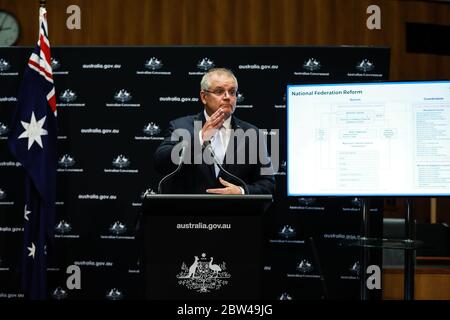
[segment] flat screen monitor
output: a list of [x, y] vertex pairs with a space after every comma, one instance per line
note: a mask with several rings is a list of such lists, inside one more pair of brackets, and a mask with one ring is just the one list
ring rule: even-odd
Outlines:
[[423, 81], [421, 82], [396, 82], [306, 85], [288, 85], [287, 90], [287, 185], [288, 196], [450, 196], [450, 81]]

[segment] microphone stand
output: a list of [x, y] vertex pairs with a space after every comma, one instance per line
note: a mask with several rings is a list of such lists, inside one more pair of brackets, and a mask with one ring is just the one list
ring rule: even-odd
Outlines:
[[245, 194], [249, 194], [248, 186], [247, 185], [243, 180], [227, 171], [228, 170], [225, 170], [216, 157], [216, 156], [211, 145], [211, 142], [208, 140], [204, 142], [204, 148], [207, 148], [210, 152], [213, 158], [214, 163], [224, 172], [231, 177], [239, 182], [242, 186], [244, 190]]
[[178, 164], [176, 169], [165, 176], [161, 179], [158, 185], [158, 194], [162, 194], [162, 184], [166, 181], [172, 177], [180, 171], [183, 163], [185, 151], [187, 146], [185, 144], [182, 149]]

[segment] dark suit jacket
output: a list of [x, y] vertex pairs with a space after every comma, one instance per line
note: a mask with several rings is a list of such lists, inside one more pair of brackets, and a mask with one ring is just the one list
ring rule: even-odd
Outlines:
[[[171, 161], [171, 152], [174, 147], [180, 141], [171, 141], [172, 132], [177, 129], [184, 129], [191, 134], [188, 143], [189, 152], [186, 153], [186, 160], [190, 160], [189, 164], [184, 163], [178, 173], [172, 178], [162, 185], [162, 193], [178, 193], [185, 194], [187, 193], [204, 194], [208, 188], [219, 188], [223, 187], [216, 176], [213, 164], [207, 164], [203, 161], [199, 164], [199, 160], [203, 151], [200, 145], [198, 131], [194, 133], [194, 121], [198, 121], [199, 129], [201, 129], [206, 120], [203, 111], [201, 113], [176, 119], [170, 122], [164, 140], [156, 150], [154, 156], [154, 164], [157, 171], [164, 175], [169, 173], [176, 169], [177, 165]], [[271, 165], [264, 142], [262, 151], [257, 153], [256, 163], [250, 163], [249, 159], [249, 147], [251, 140], [245, 136], [234, 136], [232, 135], [229, 142], [224, 161], [223, 166], [225, 170], [238, 177], [246, 183], [250, 194], [273, 194], [274, 188], [274, 179], [273, 174], [269, 175], [261, 175], [261, 168], [271, 169]], [[251, 129], [258, 131], [258, 128], [233, 116], [232, 115], [231, 128], [235, 130], [240, 129], [244, 131]], [[218, 175], [233, 184], [240, 185], [240, 183], [222, 171]], [[245, 156], [245, 163], [237, 162], [237, 158], [242, 156], [244, 152]], [[258, 141], [255, 145], [253, 140], [252, 147], [259, 147], [259, 135], [256, 134]], [[197, 153], [194, 149], [194, 144], [197, 144]], [[193, 163], [197, 159], [197, 164]]]

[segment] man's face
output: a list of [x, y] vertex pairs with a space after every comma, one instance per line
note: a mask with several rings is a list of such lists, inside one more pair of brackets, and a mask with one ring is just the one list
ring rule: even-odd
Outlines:
[[225, 118], [227, 118], [234, 112], [236, 105], [236, 99], [237, 87], [235, 82], [233, 78], [226, 74], [218, 74], [216, 73], [211, 75], [210, 81], [210, 87], [207, 92], [203, 91], [200, 92], [200, 96], [203, 104], [204, 104], [207, 114], [210, 116], [220, 108], [221, 108], [225, 114]]

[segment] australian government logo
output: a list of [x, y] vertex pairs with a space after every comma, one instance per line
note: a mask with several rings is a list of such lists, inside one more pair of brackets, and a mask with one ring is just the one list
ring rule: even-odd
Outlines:
[[51, 60], [51, 64], [53, 75], [68, 75], [69, 73], [69, 71], [64, 71], [60, 70], [61, 68], [61, 62], [54, 57], [52, 57]]
[[72, 102], [76, 100], [77, 96], [75, 92], [69, 89], [67, 89], [59, 96], [60, 100], [61, 100], [65, 102]]
[[383, 77], [383, 74], [373, 72], [376, 68], [375, 69], [375, 64], [371, 61], [366, 58], [359, 61], [356, 63], [355, 68], [358, 72], [351, 72], [347, 73], [348, 78], [349, 77], [373, 77], [378, 78]]
[[125, 224], [120, 221], [115, 221], [114, 223], [110, 225], [108, 229], [109, 233], [109, 235], [100, 235], [100, 239], [113, 240], [119, 239], [122, 240], [133, 240], [136, 238], [133, 236], [127, 236], [126, 234], [128, 230]]
[[141, 207], [142, 205], [142, 201], [143, 201], [148, 198], [152, 196], [157, 194], [152, 188], [148, 188], [141, 192], [139, 198], [140, 201], [136, 202], [132, 202], [132, 206], [135, 207]]
[[115, 103], [106, 103], [106, 107], [141, 107], [140, 103], [130, 103], [133, 98], [132, 94], [128, 91], [125, 89], [121, 89], [115, 93], [114, 96]]
[[278, 296], [278, 300], [293, 300], [292, 296], [288, 293], [286, 292], [282, 292], [284, 293], [280, 293], [282, 294]]
[[68, 154], [64, 154], [58, 161], [58, 166], [65, 168], [68, 168], [74, 166], [76, 162], [74, 158]]
[[74, 91], [70, 89], [65, 89], [59, 96], [59, 101], [61, 102], [57, 103], [58, 108], [59, 107], [85, 107], [86, 103], [75, 103], [78, 97], [75, 91]]
[[0, 186], [0, 205], [14, 205], [14, 202], [12, 201], [7, 201], [7, 193], [5, 189], [2, 189]]
[[283, 238], [287, 239], [294, 238], [296, 235], [297, 234], [295, 230], [296, 229], [289, 225], [285, 225], [279, 230], [278, 234]]
[[322, 70], [322, 65], [318, 59], [312, 57], [306, 60], [305, 60], [303, 64], [302, 65], [302, 71], [298, 71], [294, 72], [294, 75], [305, 76], [328, 76], [331, 74], [328, 72], [320, 72], [321, 68]]
[[253, 105], [244, 104], [245, 100], [245, 97], [243, 93], [242, 92], [238, 92], [237, 94], [236, 101], [236, 108], [253, 108]]
[[115, 288], [111, 288], [105, 295], [105, 299], [110, 300], [122, 300], [124, 297], [124, 295], [119, 289]]
[[196, 66], [199, 71], [189, 72], [189, 75], [202, 75], [209, 70], [209, 69], [214, 68], [215, 64], [213, 60], [212, 60], [207, 57], [205, 57], [199, 61], [198, 62]]
[[64, 220], [62, 220], [56, 225], [55, 229], [55, 233], [60, 234], [67, 234], [71, 232], [72, 228], [72, 227], [69, 223]]
[[109, 228], [109, 232], [114, 235], [122, 235], [126, 233], [127, 231], [127, 227], [122, 222], [118, 221], [115, 221]]
[[67, 298], [68, 296], [68, 291], [61, 287], [58, 287], [54, 289], [51, 294], [52, 298], [56, 300], [62, 300]]
[[286, 224], [281, 227], [278, 231], [277, 236], [278, 234], [278, 239], [270, 239], [269, 242], [272, 243], [287, 243], [304, 244], [304, 240], [299, 240], [295, 239], [297, 236], [297, 232], [295, 228], [293, 226]]
[[68, 222], [64, 220], [61, 220], [56, 224], [55, 229], [55, 238], [60, 238], [77, 239], [80, 237], [79, 234], [73, 234], [72, 231], [72, 225]]
[[134, 139], [137, 140], [158, 140], [160, 141], [164, 139], [164, 137], [160, 136], [161, 131], [161, 127], [157, 124], [153, 122], [148, 122], [150, 123], [145, 124], [141, 131], [144, 135], [135, 136]]
[[4, 200], [5, 199], [7, 194], [6, 193], [5, 191], [0, 188], [0, 200]]
[[136, 74], [141, 75], [171, 75], [171, 71], [161, 71], [162, 67], [163, 68], [163, 61], [155, 57], [151, 57], [151, 58], [145, 61], [144, 68], [147, 70], [141, 71], [136, 71]]
[[287, 276], [289, 278], [320, 278], [320, 275], [314, 273], [315, 268], [314, 267], [312, 263], [312, 262], [307, 259], [302, 259], [297, 263], [296, 264], [294, 273], [288, 273]]
[[65, 154], [59, 158], [58, 161], [58, 167], [57, 172], [82, 172], [85, 171], [81, 168], [75, 168], [76, 162], [75, 158], [69, 154]]
[[112, 162], [112, 165], [117, 168], [125, 168], [129, 167], [130, 163], [130, 159], [125, 156], [121, 154], [114, 158]]
[[51, 63], [52, 71], [56, 71], [60, 69], [61, 65], [60, 61], [53, 57], [51, 59]]
[[10, 63], [4, 59], [2, 58], [0, 58], [0, 72], [4, 72], [9, 70], [11, 67]]
[[5, 124], [0, 121], [0, 140], [5, 140], [9, 137], [7, 137], [9, 132], [9, 127]]
[[117, 155], [119, 156], [114, 157], [111, 163], [114, 168], [115, 169], [104, 169], [105, 174], [106, 173], [134, 173], [132, 174], [138, 173], [138, 169], [127, 169], [130, 167], [131, 161], [128, 157], [122, 154]]
[[341, 279], [350, 280], [355, 280], [359, 279], [360, 273], [360, 265], [359, 261], [356, 261], [350, 265], [347, 270], [346, 274], [340, 276]]
[[122, 103], [130, 101], [132, 99], [132, 95], [127, 91], [124, 89], [120, 89], [114, 96], [114, 100]]
[[18, 72], [9, 72], [12, 66], [8, 61], [2, 58], [0, 58], [0, 76], [17, 76], [18, 74]]
[[202, 293], [206, 293], [218, 290], [229, 283], [231, 276], [227, 269], [225, 261], [220, 264], [214, 263], [214, 257], [207, 257], [206, 253], [202, 253], [201, 257], [195, 256], [193, 263], [188, 266], [185, 262], [182, 263], [180, 272], [176, 276], [179, 285], [186, 287], [187, 289], [196, 291]]

